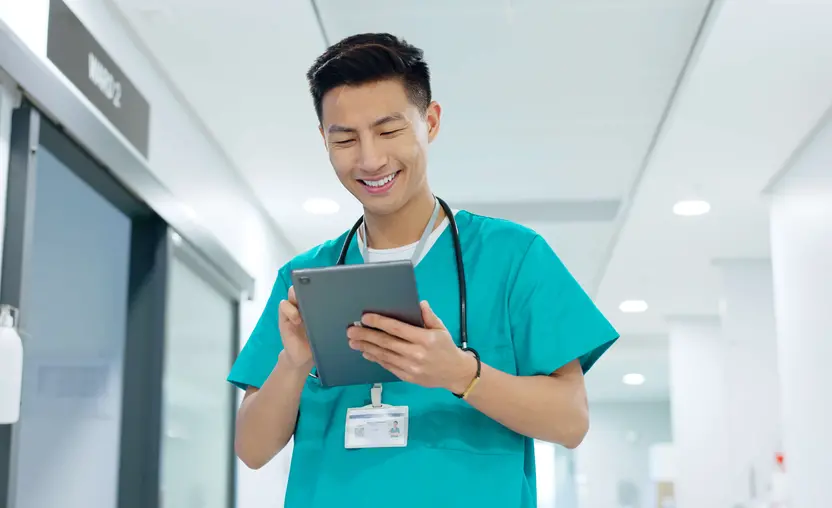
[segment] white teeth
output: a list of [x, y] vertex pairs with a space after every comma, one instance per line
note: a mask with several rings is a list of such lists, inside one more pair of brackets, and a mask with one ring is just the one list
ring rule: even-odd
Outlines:
[[379, 187], [383, 186], [392, 181], [395, 177], [397, 173], [393, 173], [382, 179], [373, 181], [369, 180], [360, 180], [366, 185], [372, 187]]

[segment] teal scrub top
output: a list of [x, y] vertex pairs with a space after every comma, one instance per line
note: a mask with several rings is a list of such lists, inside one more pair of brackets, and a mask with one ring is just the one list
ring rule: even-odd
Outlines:
[[[370, 385], [321, 388], [315, 378], [308, 378], [301, 397], [285, 503], [286, 508], [329, 508], [371, 499], [404, 508], [468, 506], [503, 508], [536, 507], [535, 466], [533, 440], [508, 429], [445, 390], [425, 388], [402, 382], [384, 384], [384, 404], [409, 406], [408, 442], [407, 447], [347, 450], [344, 446], [346, 409], [370, 404]], [[469, 345], [478, 351], [484, 364], [518, 376], [547, 375], [578, 358], [585, 373], [620, 336], [585, 293], [544, 239], [524, 226], [463, 211], [456, 214], [467, 281]], [[282, 347], [278, 326], [278, 304], [287, 297], [291, 270], [335, 265], [347, 233], [294, 258], [280, 270], [270, 298], [260, 319], [227, 378], [239, 388], [261, 387], [273, 369]], [[451, 232], [447, 228], [415, 268], [419, 297], [428, 302], [459, 344], [459, 290]], [[345, 262], [349, 265], [363, 262], [357, 241], [352, 242]]]

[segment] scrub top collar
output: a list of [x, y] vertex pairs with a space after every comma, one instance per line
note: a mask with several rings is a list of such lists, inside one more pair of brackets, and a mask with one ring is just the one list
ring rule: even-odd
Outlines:
[[[439, 201], [435, 199], [435, 205], [430, 219], [424, 230], [411, 258], [414, 265], [418, 262], [425, 248], [436, 225], [441, 207]], [[361, 242], [361, 252], [364, 263], [369, 259], [369, 254], [368, 237], [366, 229], [366, 220], [361, 223], [361, 234], [363, 238]]]

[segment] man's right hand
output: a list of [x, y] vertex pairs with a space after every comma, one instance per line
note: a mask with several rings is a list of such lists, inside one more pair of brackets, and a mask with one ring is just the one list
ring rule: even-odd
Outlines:
[[279, 303], [279, 328], [284, 348], [281, 357], [292, 369], [297, 369], [307, 374], [311, 371], [314, 363], [305, 328], [299, 310], [294, 288], [290, 287], [288, 291], [288, 298]]
[[258, 388], [249, 387], [238, 413], [235, 442], [236, 455], [250, 468], [258, 469], [267, 463], [286, 446], [296, 429], [301, 394], [314, 363], [304, 326], [299, 310], [294, 289], [290, 287], [286, 300], [281, 301], [278, 308], [278, 323], [283, 346], [276, 365], [263, 385]]

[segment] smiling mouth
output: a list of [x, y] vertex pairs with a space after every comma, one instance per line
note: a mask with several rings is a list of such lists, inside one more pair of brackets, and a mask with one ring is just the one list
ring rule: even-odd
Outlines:
[[362, 183], [365, 189], [369, 192], [375, 194], [385, 192], [392, 187], [401, 171], [396, 171], [396, 172], [388, 175], [380, 179], [374, 180], [359, 179], [358, 181]]

